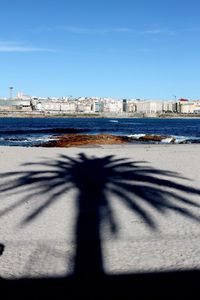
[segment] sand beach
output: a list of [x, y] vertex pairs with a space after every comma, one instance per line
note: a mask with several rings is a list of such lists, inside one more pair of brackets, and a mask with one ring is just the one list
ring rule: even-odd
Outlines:
[[[93, 212], [95, 209], [101, 211], [99, 219], [101, 252], [101, 267], [106, 274], [125, 274], [143, 272], [151, 272], [173, 270], [200, 269], [200, 174], [199, 170], [200, 162], [200, 145], [102, 145], [65, 148], [52, 148], [0, 147], [0, 241], [5, 247], [4, 251], [0, 258], [0, 278], [58, 277], [73, 274], [76, 264], [78, 234], [77, 223], [81, 214], [80, 207], [81, 199], [86, 195], [92, 201], [87, 203], [86, 210]], [[92, 203], [98, 200], [100, 194], [104, 201], [94, 208]]]

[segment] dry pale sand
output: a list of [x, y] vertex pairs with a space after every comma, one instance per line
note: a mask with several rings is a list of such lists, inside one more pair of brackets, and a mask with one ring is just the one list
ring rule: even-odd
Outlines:
[[[64, 171], [66, 158], [60, 155], [67, 155], [71, 164], [75, 168], [76, 164], [85, 164], [85, 171], [79, 176], [88, 177], [88, 158], [93, 166], [93, 183], [100, 178], [98, 174], [100, 166], [94, 167], [97, 162], [103, 163], [108, 155], [114, 155], [107, 167], [111, 169], [117, 163], [116, 159], [125, 158], [129, 161], [140, 161], [138, 169], [130, 167], [130, 174], [151, 166], [157, 170], [165, 170], [175, 172], [177, 174], [155, 174], [156, 178], [163, 178], [170, 181], [157, 181], [153, 182], [151, 173], [143, 182], [138, 182], [137, 189], [143, 195], [141, 199], [131, 190], [131, 185], [135, 185], [134, 180], [130, 180], [121, 172], [115, 183], [112, 182], [112, 173], [107, 177], [109, 191], [106, 196], [114, 215], [118, 230], [116, 235], [112, 235], [106, 222], [102, 224], [101, 237], [105, 273], [127, 273], [165, 270], [200, 269], [200, 209], [198, 205], [200, 201], [200, 174], [199, 170], [200, 162], [200, 145], [110, 145], [105, 146], [65, 148], [36, 148], [0, 147], [0, 242], [6, 246], [4, 252], [0, 259], [0, 277], [7, 278], [60, 276], [73, 273], [73, 263], [75, 251], [75, 236], [74, 232], [76, 224], [77, 208], [76, 204], [79, 191], [76, 184], [71, 184], [69, 177], [64, 178]], [[131, 200], [146, 212], [146, 217], [151, 217], [157, 225], [157, 230], [152, 230], [145, 220], [140, 217], [132, 205], [127, 205]], [[27, 222], [27, 218], [35, 209], [44, 204], [44, 211]], [[195, 202], [196, 206], [191, 205], [184, 200], [189, 200]], [[127, 188], [119, 185], [126, 181], [128, 182]], [[51, 161], [52, 165], [45, 165], [43, 161]], [[187, 213], [196, 216], [188, 218]], [[154, 198], [158, 202], [149, 202]], [[103, 159], [95, 160], [93, 156]], [[54, 169], [54, 172], [45, 173]], [[12, 171], [16, 174], [7, 174]], [[50, 200], [52, 205], [47, 205]], [[147, 189], [153, 185], [153, 189]], [[180, 206], [180, 210], [174, 208]], [[119, 191], [114, 193], [114, 189]], [[28, 165], [24, 163], [33, 163]]]

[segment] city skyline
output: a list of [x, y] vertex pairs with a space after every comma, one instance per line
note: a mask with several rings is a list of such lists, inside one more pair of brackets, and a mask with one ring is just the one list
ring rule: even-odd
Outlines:
[[200, 4], [197, 0], [185, 1], [160, 1], [156, 0], [148, 1], [115, 0], [97, 2], [89, 0], [81, 1], [48, 0], [41, 1], [9, 0], [1, 4], [0, 19], [1, 30], [0, 43], [0, 63], [2, 71], [0, 77], [0, 97], [9, 97], [10, 87], [13, 87], [13, 92], [23, 91], [31, 95], [50, 96], [55, 97], [72, 95], [76, 97], [80, 96], [124, 98], [163, 99], [185, 98], [192, 99], [199, 99], [199, 81], [198, 70], [200, 66], [199, 56], [200, 44], [200, 27], [199, 14]]

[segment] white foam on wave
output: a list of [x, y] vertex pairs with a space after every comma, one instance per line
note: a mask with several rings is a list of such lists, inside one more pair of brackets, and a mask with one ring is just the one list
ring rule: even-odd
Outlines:
[[200, 143], [200, 139], [199, 137], [187, 136], [172, 136], [169, 138], [165, 138], [167, 139], [162, 140], [162, 143], [171, 143], [173, 140], [173, 143], [178, 144], [182, 143], [186, 141], [188, 142], [192, 141], [196, 140], [194, 141], [199, 141]]
[[174, 139], [173, 137], [169, 137], [164, 139], [160, 142], [162, 143], [167, 144], [173, 143], [171, 142], [175, 140]]
[[138, 139], [141, 137], [146, 136], [146, 134], [131, 134], [133, 135], [128, 135], [128, 137], [132, 137]]
[[198, 140], [200, 141], [200, 138], [199, 137], [187, 136], [174, 136], [175, 140], [175, 143], [179, 144], [180, 143], [186, 141], [195, 140], [199, 141]]
[[16, 137], [10, 136], [12, 137], [0, 137], [0, 142], [4, 144], [15, 145], [35, 145], [39, 143], [47, 142], [53, 140], [57, 139], [56, 138], [51, 136], [26, 136]]
[[[191, 139], [191, 142], [195, 140], [195, 141], [199, 141], [200, 144], [200, 137], [184, 136], [169, 136], [165, 138], [160, 141], [160, 143], [165, 144], [169, 144], [173, 143], [178, 144], [185, 142], [185, 141], [190, 142]], [[136, 134], [128, 135], [128, 137], [131, 137], [135, 139], [140, 139], [138, 138], [143, 137], [147, 135], [151, 135], [154, 136], [154, 134], [146, 134], [140, 133], [142, 134]], [[159, 136], [159, 134], [155, 134], [155, 136]]]
[[117, 120], [110, 120], [110, 122], [116, 123], [120, 122]]
[[44, 141], [44, 142], [52, 140], [56, 140], [57, 139], [50, 136], [46, 136], [44, 137], [30, 137], [26, 138], [26, 140], [31, 142]]
[[190, 137], [182, 136], [174, 136], [175, 140], [174, 142], [177, 144], [178, 144], [187, 140], [191, 138]]

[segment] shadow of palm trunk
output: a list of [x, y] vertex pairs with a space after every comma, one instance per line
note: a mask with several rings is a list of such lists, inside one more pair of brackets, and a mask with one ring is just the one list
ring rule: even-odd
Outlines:
[[74, 266], [74, 275], [76, 276], [98, 277], [103, 274], [103, 262], [101, 245], [100, 228], [100, 213], [99, 209], [100, 205], [100, 196], [98, 193], [94, 194], [85, 191], [80, 196], [78, 202], [78, 213], [76, 229], [76, 252]]

